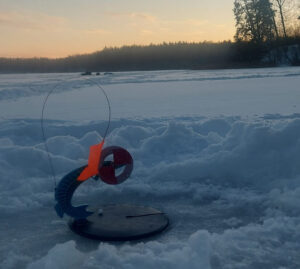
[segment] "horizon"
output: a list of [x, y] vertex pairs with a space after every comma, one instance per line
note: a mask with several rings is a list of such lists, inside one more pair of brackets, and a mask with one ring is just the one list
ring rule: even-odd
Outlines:
[[135, 44], [126, 45], [116, 46], [105, 47], [99, 50], [94, 51], [86, 53], [84, 52], [82, 53], [72, 54], [60, 57], [46, 57], [48, 56], [42, 57], [38, 56], [28, 57], [4, 57], [0, 56], [0, 59], [28, 59], [28, 60], [33, 59], [50, 59], [48, 60], [64, 59], [70, 57], [76, 57], [80, 56], [89, 55], [100, 53], [106, 49], [113, 49], [122, 50], [122, 48], [131, 47], [143, 47], [158, 46], [156, 47], [162, 46], [167, 43], [167, 46], [174, 45], [182, 43], [189, 45], [196, 44], [200, 44], [204, 43], [211, 44], [220, 44], [228, 42], [234, 42], [234, 40], [227, 40], [215, 41], [205, 40], [203, 41], [196, 42], [178, 41], [172, 42], [152, 43], [143, 45]]
[[233, 40], [234, 31], [233, 0], [225, 0], [217, 3], [206, 0], [204, 1], [188, 0], [184, 3], [180, 2], [175, 4], [170, 0], [152, 2], [133, 0], [128, 3], [117, 0], [112, 3], [93, 0], [84, 3], [78, 0], [66, 0], [62, 2], [55, 0], [48, 2], [40, 0], [29, 0], [24, 3], [16, 3], [19, 1], [0, 1], [0, 28], [2, 35], [2, 41], [0, 47], [1, 52], [0, 57], [11, 58], [62, 58], [82, 54], [88, 54], [103, 50], [105, 48], [137, 45], [146, 46], [152, 44], [159, 44], [172, 42], [219, 42]]

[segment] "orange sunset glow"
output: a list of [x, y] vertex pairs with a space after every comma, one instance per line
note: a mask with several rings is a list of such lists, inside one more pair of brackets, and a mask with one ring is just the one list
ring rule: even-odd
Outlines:
[[70, 0], [60, 1], [44, 1], [40, 0], [18, 1], [0, 1], [0, 28], [1, 34], [0, 57], [48, 57], [52, 58], [63, 57], [70, 55], [88, 53], [101, 50], [105, 47], [111, 47], [135, 44], [139, 45], [156, 44], [164, 42], [176, 42], [181, 41], [192, 42], [229, 40], [233, 38], [234, 32], [234, 20], [232, 10], [233, 4], [232, 0], [212, 1], [198, 1], [194, 0], [180, 1], [172, 1], [168, 0], [162, 1], [97, 1], [93, 0], [87, 1]]

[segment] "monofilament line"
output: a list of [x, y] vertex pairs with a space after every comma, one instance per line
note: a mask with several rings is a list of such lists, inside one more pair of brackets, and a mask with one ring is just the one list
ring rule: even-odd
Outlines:
[[[69, 78], [69, 79], [62, 81], [58, 82], [47, 94], [45, 98], [43, 103], [40, 122], [41, 122], [42, 137], [46, 152], [54, 184], [54, 188], [56, 188], [57, 184], [54, 166], [52, 160], [47, 142], [47, 138], [45, 133], [44, 120], [45, 111], [46, 105], [50, 96], [58, 86], [67, 81], [71, 80], [73, 78]], [[104, 94], [107, 103], [108, 109], [108, 123], [103, 136], [103, 140], [105, 140], [109, 130], [111, 121], [111, 107], [110, 102], [108, 96], [106, 92], [99, 82], [94, 81], [90, 79], [84, 79], [84, 80], [89, 82], [90, 85], [96, 85], [100, 91]]]

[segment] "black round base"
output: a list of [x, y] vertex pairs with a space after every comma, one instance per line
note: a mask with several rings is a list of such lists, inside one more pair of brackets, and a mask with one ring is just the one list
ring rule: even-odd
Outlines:
[[140, 239], [162, 232], [169, 224], [169, 220], [165, 214], [155, 209], [148, 207], [129, 205], [106, 205], [100, 208], [88, 209], [88, 211], [95, 212], [85, 220], [70, 220], [69, 225], [73, 231], [83, 236], [94, 239], [106, 241], [124, 241]]

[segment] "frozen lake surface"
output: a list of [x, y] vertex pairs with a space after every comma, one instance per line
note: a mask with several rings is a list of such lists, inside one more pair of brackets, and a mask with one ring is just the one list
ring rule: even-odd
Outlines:
[[[195, 71], [124, 72], [83, 78], [78, 74], [0, 74], [0, 268], [194, 268], [231, 268], [296, 269], [300, 267], [300, 68], [289, 68]], [[94, 83], [100, 83], [106, 91], [112, 106], [112, 122], [106, 145], [119, 145], [124, 147], [132, 154], [135, 164], [132, 176], [122, 185], [110, 186], [94, 181], [84, 183], [75, 196], [75, 201], [93, 204], [124, 203], [147, 205], [161, 209], [169, 215], [171, 222], [170, 228], [160, 235], [143, 241], [120, 243], [101, 243], [82, 238], [72, 233], [65, 224], [67, 219], [59, 220], [54, 211], [54, 186], [41, 134], [40, 120], [43, 101], [47, 93], [52, 90], [45, 112], [45, 130], [57, 180], [70, 171], [86, 163], [89, 146], [100, 141], [107, 123], [107, 107], [104, 97]]]

